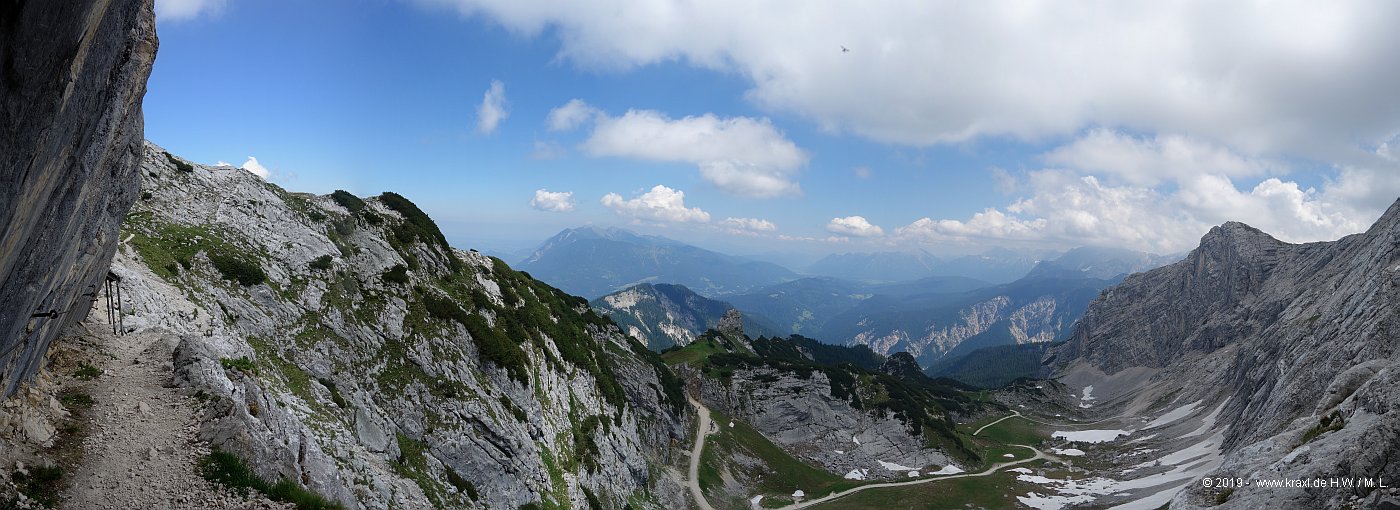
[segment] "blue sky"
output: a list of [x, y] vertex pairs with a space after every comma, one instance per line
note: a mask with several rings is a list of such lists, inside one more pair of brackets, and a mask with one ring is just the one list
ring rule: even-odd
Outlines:
[[1087, 4], [878, 3], [851, 13], [834, 4], [790, 3], [556, 2], [465, 0], [295, 2], [156, 0], [161, 47], [145, 101], [147, 138], [177, 154], [203, 163], [258, 161], [271, 180], [293, 191], [401, 192], [430, 212], [457, 246], [507, 250], [530, 246], [567, 226], [616, 225], [739, 253], [863, 251], [920, 248], [938, 252], [969, 252], [992, 246], [1064, 248], [1082, 244], [1121, 246], [1163, 253], [1189, 249], [1209, 226], [1228, 220], [1244, 220], [1291, 242], [1330, 239], [1366, 228], [1400, 193], [1397, 136], [1400, 132], [1400, 70], [1390, 62], [1400, 39], [1378, 19], [1396, 19], [1394, 3], [1318, 7], [1282, 2], [1263, 6], [1094, 6]]

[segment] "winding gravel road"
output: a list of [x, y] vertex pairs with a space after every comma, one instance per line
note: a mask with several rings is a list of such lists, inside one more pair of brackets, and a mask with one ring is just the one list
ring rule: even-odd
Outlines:
[[698, 473], [701, 457], [706, 439], [710, 432], [711, 425], [710, 410], [695, 399], [687, 395], [687, 399], [692, 406], [696, 408], [698, 419], [695, 442], [690, 455], [689, 472], [687, 484], [696, 503], [703, 510], [715, 510], [705, 498], [698, 482]]

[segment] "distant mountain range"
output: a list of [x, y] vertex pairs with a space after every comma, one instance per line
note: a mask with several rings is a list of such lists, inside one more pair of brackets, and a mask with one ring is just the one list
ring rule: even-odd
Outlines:
[[1001, 248], [995, 248], [981, 254], [944, 258], [922, 251], [860, 252], [829, 255], [808, 266], [806, 272], [813, 275], [838, 277], [846, 279], [873, 282], [902, 282], [936, 276], [957, 276], [975, 279], [991, 283], [1007, 283], [1023, 277], [1042, 260], [1058, 256], [1054, 251], [1018, 251]]
[[591, 299], [641, 283], [670, 283], [683, 285], [699, 294], [712, 297], [733, 294], [797, 278], [795, 273], [778, 265], [718, 253], [657, 236], [645, 236], [615, 228], [580, 227], [563, 231], [549, 239], [516, 266], [566, 292]]
[[[715, 329], [727, 311], [736, 308], [729, 303], [704, 297], [681, 285], [669, 284], [641, 284], [591, 300], [590, 305], [595, 311], [610, 318], [627, 333], [657, 352], [676, 345], [688, 345], [706, 330]], [[754, 336], [787, 336], [760, 318], [746, 314], [743, 318], [743, 330]]]

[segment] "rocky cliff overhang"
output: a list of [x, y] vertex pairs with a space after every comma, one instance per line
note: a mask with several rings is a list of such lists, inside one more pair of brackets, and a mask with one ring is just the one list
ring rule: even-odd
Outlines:
[[106, 275], [117, 244], [120, 223], [137, 196], [143, 147], [143, 121], [141, 104], [158, 45], [151, 0], [125, 1], [95, 0], [17, 0], [0, 3], [0, 396], [7, 396], [38, 369], [53, 338], [86, 315]]

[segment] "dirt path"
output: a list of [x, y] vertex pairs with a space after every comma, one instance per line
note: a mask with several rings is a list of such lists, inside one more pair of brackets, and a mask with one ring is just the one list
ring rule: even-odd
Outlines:
[[1036, 453], [1030, 458], [1004, 463], [995, 464], [980, 473], [968, 473], [915, 480], [914, 481], [881, 483], [860, 486], [844, 491], [830, 494], [821, 498], [781, 507], [778, 510], [794, 510], [809, 507], [837, 499], [866, 490], [881, 488], [897, 487], [929, 483], [959, 478], [987, 476], [1007, 467], [1043, 459], [1050, 458], [1038, 449], [1024, 445], [1011, 445], [1029, 449]]
[[696, 432], [696, 440], [691, 452], [687, 484], [694, 499], [699, 507], [703, 510], [714, 510], [707, 501], [699, 485], [698, 478], [699, 466], [706, 438], [711, 432], [711, 421], [709, 409], [687, 394], [687, 400], [697, 410], [698, 422]]
[[94, 364], [104, 371], [99, 377], [82, 385], [94, 401], [85, 426], [89, 432], [83, 443], [83, 456], [62, 499], [61, 507], [72, 509], [121, 509], [144, 508], [198, 509], [215, 508], [282, 508], [261, 500], [250, 501], [221, 489], [198, 475], [198, 460], [209, 453], [209, 447], [197, 439], [197, 401], [169, 387], [172, 375], [170, 361], [175, 339], [167, 333], [148, 331], [114, 337], [103, 316], [99, 324], [93, 313], [87, 322], [95, 340]]

